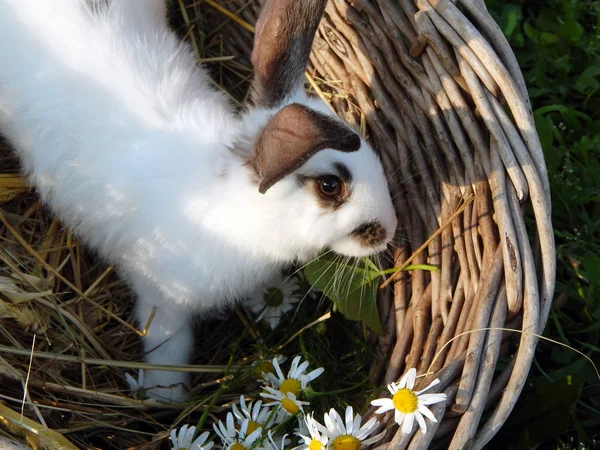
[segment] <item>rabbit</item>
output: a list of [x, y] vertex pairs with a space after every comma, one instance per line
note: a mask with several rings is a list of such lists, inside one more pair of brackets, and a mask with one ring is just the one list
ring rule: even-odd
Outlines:
[[[188, 364], [192, 358], [194, 317], [205, 317], [234, 303], [290, 264], [309, 261], [327, 249], [352, 258], [382, 252], [396, 233], [397, 219], [381, 160], [371, 146], [333, 113], [322, 100], [306, 95], [302, 81], [316, 30], [327, 0], [267, 0], [257, 23], [252, 59], [255, 70], [250, 104], [240, 114], [224, 95], [210, 85], [208, 73], [198, 64], [192, 50], [169, 28], [164, 0], [0, 0], [0, 132], [9, 139], [30, 181], [45, 205], [89, 247], [115, 266], [136, 297], [135, 315], [140, 330], [150, 323], [142, 340], [146, 362], [174, 366]], [[190, 378], [185, 372], [146, 370], [143, 383], [151, 397], [168, 401], [184, 401], [189, 394]]]

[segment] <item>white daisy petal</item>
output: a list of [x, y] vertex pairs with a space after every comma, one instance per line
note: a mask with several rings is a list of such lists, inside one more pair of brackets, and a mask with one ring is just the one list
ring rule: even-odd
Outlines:
[[396, 409], [395, 412], [395, 421], [398, 425], [402, 425], [404, 421], [405, 417], [405, 414]]
[[388, 389], [392, 395], [396, 393], [400, 388], [400, 383], [396, 384], [394, 383], [390, 383], [392, 384], [388, 384]]
[[172, 443], [173, 446], [176, 447], [178, 442], [176, 430], [174, 429], [172, 429], [170, 433], [170, 439]]
[[259, 427], [259, 428], [254, 431], [249, 435], [247, 437], [245, 440], [245, 441], [249, 441], [245, 443], [247, 444], [251, 444], [255, 441], [261, 436], [262, 432], [262, 428]]
[[318, 377], [323, 373], [325, 369], [323, 368], [317, 368], [308, 374], [303, 376], [310, 382], [311, 381], [312, 381]]
[[440, 381], [439, 379], [435, 379], [425, 388], [414, 393], [418, 396], [440, 383]]
[[405, 387], [409, 389], [413, 390], [416, 378], [416, 369], [414, 368], [409, 369], [409, 370], [406, 375], [406, 383]]
[[274, 358], [272, 362], [277, 374], [280, 379], [284, 379], [285, 378], [281, 369], [278, 362], [277, 358]]
[[391, 406], [392, 409], [394, 407], [393, 402], [391, 399], [387, 398], [384, 398], [380, 399], [376, 399], [372, 401], [371, 400], [371, 405], [376, 406], [382, 406], [387, 405]]
[[189, 448], [189, 450], [210, 450], [214, 446], [214, 442], [210, 442], [206, 443], [206, 441], [209, 435], [209, 431], [206, 431], [200, 435], [197, 439], [192, 442]]
[[139, 387], [138, 384], [137, 380], [134, 379], [129, 373], [125, 373], [125, 376], [126, 380], [130, 387], [131, 391], [137, 391]]
[[[270, 429], [267, 433], [267, 438], [262, 442], [262, 447], [257, 447], [263, 450], [285, 450], [287, 445], [291, 442], [287, 437], [287, 434], [281, 437], [274, 437], [272, 432]], [[278, 439], [279, 443], [275, 441]]]
[[[345, 426], [347, 433], [352, 435], [353, 434], [354, 424], [354, 419], [353, 408], [350, 406], [348, 406], [345, 411]], [[359, 421], [358, 423], [358, 427], [360, 427], [360, 416], [358, 416]]]
[[[264, 308], [259, 310], [260, 312], [255, 319], [257, 323], [264, 319], [268, 311], [267, 308]], [[255, 313], [258, 312], [257, 310]]]
[[273, 314], [275, 315], [271, 315], [268, 319], [268, 322], [271, 329], [274, 329], [279, 324], [281, 316], [280, 314]]
[[289, 304], [283, 304], [282, 306], [281, 304], [280, 311], [281, 313], [279, 314], [280, 318], [283, 314], [283, 313], [287, 313], [289, 311], [293, 309], [293, 307]]
[[419, 412], [433, 422], [437, 422], [437, 420], [434, 415], [426, 406], [420, 405], [418, 409], [418, 413]]
[[395, 409], [393, 405], [394, 404], [387, 404], [382, 406], [375, 411], [376, 414], [382, 414], [394, 409]]
[[419, 398], [419, 402], [420, 404], [429, 405], [437, 403], [439, 403], [446, 400], [448, 396], [444, 393], [439, 393], [437, 394], [422, 394]]
[[[397, 384], [398, 388], [401, 389], [407, 387], [407, 385], [409, 377], [410, 376], [413, 369], [411, 369], [403, 375]], [[416, 369], [414, 369], [415, 373], [416, 375]]]
[[192, 441], [194, 432], [195, 432], [195, 427], [189, 427], [189, 431], [188, 429], [188, 425], [185, 425], [181, 427], [179, 435], [179, 446], [184, 448], [188, 448], [190, 445]]
[[379, 441], [380, 440], [384, 437], [387, 431], [385, 428], [381, 433], [363, 441], [362, 442], [364, 446], [367, 446]]
[[[296, 375], [296, 370], [297, 372], [298, 365], [301, 359], [301, 356], [297, 356], [293, 358], [290, 369], [289, 374], [290, 377], [292, 377]], [[308, 367], [308, 362], [307, 365]]]
[[[359, 439], [367, 436], [368, 435], [372, 434], [380, 425], [377, 419], [373, 417], [365, 424], [361, 427], [360, 426], [360, 420], [357, 425], [361, 428], [356, 427], [355, 429], [358, 430], [358, 431], [356, 435]], [[357, 418], [361, 417], [357, 415]]]
[[415, 416], [417, 422], [419, 426], [421, 433], [424, 434], [427, 432], [427, 429], [425, 421], [423, 417], [420, 413], [416, 413]]
[[401, 430], [403, 434], [408, 434], [412, 431], [413, 427], [415, 414], [406, 414], [402, 426]]
[[325, 414], [324, 417], [325, 426], [326, 426], [328, 430], [333, 430], [334, 433], [338, 430], [334, 421], [330, 416], [329, 414]]
[[264, 382], [265, 381], [273, 385], [273, 386], [277, 386], [279, 383], [279, 381], [276, 375], [272, 373], [267, 373], [263, 372], [262, 374]]
[[303, 374], [305, 372], [309, 365], [309, 361], [304, 361], [299, 365], [295, 368], [292, 367], [290, 370], [289, 377], [297, 378]]
[[227, 430], [228, 429], [232, 429], [234, 428], [234, 424], [233, 415], [228, 413], [226, 417]]
[[338, 412], [334, 410], [335, 414], [334, 420], [336, 424], [338, 430], [345, 430], [345, 426], [342, 418]]

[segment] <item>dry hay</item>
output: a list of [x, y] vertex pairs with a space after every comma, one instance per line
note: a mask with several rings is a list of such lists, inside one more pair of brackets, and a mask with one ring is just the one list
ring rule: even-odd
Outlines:
[[[537, 340], [531, 333], [544, 329], [554, 288], [554, 257], [547, 176], [522, 77], [509, 47], [480, 0], [331, 0], [318, 34], [307, 75], [312, 91], [326, 99], [350, 123], [360, 128], [381, 152], [392, 182], [406, 241], [394, 253], [399, 267], [426, 241], [425, 249], [412, 262], [438, 265], [440, 270], [430, 274], [419, 270], [393, 279], [393, 290], [381, 290], [380, 307], [385, 330], [371, 368], [371, 379], [381, 385], [397, 379], [407, 367], [417, 367], [420, 373], [430, 370], [442, 379], [441, 389], [449, 394], [449, 402], [432, 408], [437, 417], [446, 416], [424, 436], [419, 433], [402, 436], [386, 417], [391, 430], [382, 448], [427, 448], [432, 440], [439, 448], [464, 448], [469, 442], [479, 449], [494, 435], [505, 420], [523, 386]], [[19, 413], [26, 378], [29, 404], [24, 410], [32, 430], [44, 423], [83, 448], [151, 448], [191, 413], [194, 420], [206, 421], [205, 406], [217, 415], [221, 406], [255, 387], [247, 371], [234, 378], [223, 375], [240, 364], [246, 367], [274, 342], [259, 335], [241, 309], [230, 320], [220, 319], [199, 328], [197, 361], [211, 366], [198, 367], [195, 401], [186, 409], [152, 409], [150, 404], [130, 397], [123, 375], [140, 367], [140, 340], [132, 321], [130, 292], [109, 267], [86, 252], [61, 224], [47, 213], [17, 173], [17, 164], [5, 144], [1, 149], [0, 208], [0, 321], [1, 418], [9, 409]], [[191, 43], [199, 58], [209, 66], [217, 87], [228, 91], [236, 102], [243, 103], [251, 73], [249, 57], [258, 2], [245, 0], [174, 0], [171, 4], [173, 24]], [[464, 332], [488, 327], [506, 327], [526, 331], [517, 336], [497, 331]], [[1, 434], [19, 435], [18, 427], [7, 423]], [[523, 215], [531, 210], [533, 219], [527, 228]], [[500, 354], [506, 355], [501, 370], [496, 370]], [[453, 221], [453, 214], [462, 204], [465, 210]], [[29, 359], [35, 336], [35, 358]]]

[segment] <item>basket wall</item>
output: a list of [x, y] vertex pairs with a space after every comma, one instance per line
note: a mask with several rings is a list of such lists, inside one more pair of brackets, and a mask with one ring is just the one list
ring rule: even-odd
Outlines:
[[[408, 367], [417, 367], [419, 373], [431, 372], [422, 385], [437, 377], [442, 380], [441, 389], [449, 394], [448, 404], [433, 406], [434, 415], [445, 418], [424, 435], [420, 433], [404, 436], [394, 427], [391, 441], [379, 448], [428, 448], [432, 442], [443, 449], [481, 448], [495, 435], [510, 413], [525, 383], [537, 341], [533, 333], [542, 333], [550, 310], [555, 280], [555, 253], [551, 221], [548, 177], [523, 78], [511, 48], [481, 0], [330, 0], [314, 45], [308, 77], [313, 90], [327, 100], [341, 117], [361, 130], [380, 152], [389, 176], [403, 235], [396, 241], [395, 266], [401, 266], [440, 227], [447, 226], [411, 262], [437, 265], [439, 271], [404, 273], [393, 282], [393, 295], [383, 289], [379, 303], [386, 334], [381, 338], [381, 352], [373, 366], [372, 378], [382, 384], [396, 381]], [[223, 43], [233, 52], [250, 54], [251, 33], [231, 24], [227, 33], [234, 41]], [[260, 1], [230, 0], [221, 4], [251, 23], [255, 23]], [[450, 218], [466, 200], [468, 206], [450, 224]], [[518, 340], [518, 350], [509, 353], [508, 339]], [[500, 370], [497, 366], [499, 356], [505, 354], [509, 362]], [[526, 226], [525, 215], [533, 210], [534, 225]], [[487, 330], [500, 327], [515, 329], [521, 333]]]
[[[437, 376], [442, 380], [438, 388], [449, 394], [447, 403], [434, 405], [431, 412], [444, 419], [429, 425], [428, 433], [402, 436], [390, 415], [384, 419], [390, 431], [380, 449], [482, 448], [506, 421], [523, 387], [538, 340], [533, 333], [542, 333], [550, 310], [555, 274], [555, 254], [550, 215], [550, 195], [545, 165], [521, 73], [508, 43], [480, 0], [330, 0], [313, 48], [307, 78], [313, 91], [324, 98], [341, 117], [361, 130], [382, 156], [396, 203], [401, 229], [394, 252], [395, 266], [426, 263], [438, 266], [440, 270], [403, 272], [380, 292], [380, 312], [385, 332], [373, 362], [371, 378], [382, 386], [399, 378], [410, 366], [430, 375], [420, 380], [423, 386]], [[6, 148], [0, 152], [1, 177], [0, 187], [3, 275], [26, 268], [55, 275], [46, 279], [28, 278], [28, 282], [43, 294], [56, 295], [68, 290], [75, 296], [64, 303], [39, 299], [36, 314], [19, 317], [30, 329], [58, 326], [65, 331], [51, 343], [40, 344], [29, 387], [43, 393], [46, 406], [71, 409], [80, 415], [90, 414], [90, 423], [83, 422], [83, 431], [104, 412], [91, 401], [128, 408], [128, 415], [153, 428], [164, 424], [145, 414], [146, 403], [122, 397], [118, 389], [123, 380], [110, 365], [85, 365], [83, 359], [90, 355], [122, 361], [139, 352], [139, 340], [133, 326], [125, 322], [130, 315], [129, 292], [109, 269], [81, 250], [77, 241], [54, 219], [44, 222], [45, 215], [34, 194], [24, 194], [28, 186], [17, 172], [17, 163]], [[226, 39], [204, 44], [223, 47], [221, 54], [236, 55], [228, 69], [215, 73], [219, 84], [227, 87], [233, 98], [241, 99], [247, 91], [253, 33], [228, 18], [227, 11], [254, 25], [261, 0], [172, 0], [173, 10], [184, 4]], [[20, 389], [28, 373], [29, 337], [15, 344], [12, 353], [0, 355], [0, 375]], [[81, 349], [79, 357], [55, 358], [56, 353], [70, 352], [72, 348]], [[66, 394], [90, 400], [90, 404], [63, 401]], [[137, 446], [141, 440], [129, 433], [124, 445]], [[66, 375], [78, 380], [81, 374], [81, 388], [72, 387]], [[41, 372], [56, 382], [37, 382]], [[0, 329], [2, 339], [10, 341], [11, 334]], [[520, 333], [488, 329], [500, 327], [514, 329]], [[16, 312], [0, 311], [0, 320]], [[92, 294], [94, 303], [78, 300]], [[103, 354], [105, 345], [115, 354]], [[414, 254], [426, 242], [425, 250]]]

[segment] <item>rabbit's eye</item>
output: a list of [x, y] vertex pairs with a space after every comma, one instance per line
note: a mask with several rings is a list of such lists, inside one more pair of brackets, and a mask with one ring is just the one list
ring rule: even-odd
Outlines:
[[322, 177], [317, 178], [317, 183], [319, 191], [322, 196], [331, 198], [335, 198], [339, 197], [342, 193], [343, 189], [343, 182], [339, 177], [332, 175], [320, 176]]

